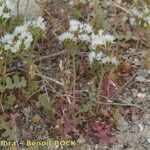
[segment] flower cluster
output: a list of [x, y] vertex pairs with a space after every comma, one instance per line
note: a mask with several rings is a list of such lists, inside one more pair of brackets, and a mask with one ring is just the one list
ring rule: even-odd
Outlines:
[[59, 36], [59, 40], [63, 42], [63, 41], [67, 40], [71, 40], [75, 41], [79, 40], [80, 41], [90, 42], [91, 40], [90, 36], [88, 35], [91, 34], [93, 31], [93, 27], [89, 24], [82, 22], [81, 22], [77, 20], [71, 20], [69, 24], [69, 29], [68, 31], [63, 33]]
[[110, 63], [113, 65], [118, 65], [119, 61], [115, 58], [117, 57], [109, 56], [106, 55], [102, 52], [97, 53], [93, 51], [89, 53], [89, 61], [91, 65], [95, 59], [96, 60], [103, 64]]
[[81, 22], [77, 20], [71, 20], [69, 26], [69, 31], [72, 32], [87, 33], [92, 33], [93, 31], [93, 27], [89, 24], [82, 22]]
[[11, 11], [13, 10], [14, 6], [15, 5], [11, 2], [13, 1], [7, 0], [3, 1], [0, 3], [0, 19], [2, 19], [2, 20], [10, 18], [12, 15]]
[[20, 49], [25, 50], [29, 48], [33, 40], [33, 38], [31, 32], [29, 32], [27, 26], [25, 25], [21, 25], [23, 26], [17, 26], [12, 34], [8, 34], [8, 33], [2, 37], [0, 41], [4, 44], [4, 49], [7, 51], [12, 51], [10, 52], [15, 53], [19, 51]]
[[105, 34], [103, 30], [99, 30], [98, 34], [95, 34], [93, 30], [93, 27], [89, 24], [82, 22], [81, 22], [77, 20], [71, 20], [69, 24], [69, 29], [68, 31], [63, 33], [59, 36], [59, 40], [62, 42], [68, 39], [69, 40], [78, 41], [76, 40], [87, 42], [91, 44], [91, 48], [96, 48], [99, 44], [99, 46], [104, 45], [109, 42], [109, 43], [113, 43], [114, 39], [115, 40], [114, 36], [109, 34]]
[[14, 33], [8, 33], [4, 35], [4, 36], [0, 38], [0, 42], [3, 46], [5, 51], [12, 51], [10, 52], [15, 53], [19, 51], [20, 50], [25, 50], [29, 49], [33, 41], [33, 35], [31, 30], [30, 32], [31, 27], [33, 28], [37, 28], [43, 31], [46, 29], [45, 23], [43, 18], [39, 17], [37, 20], [26, 22], [22, 25], [18, 26], [16, 26], [13, 32]]
[[91, 37], [91, 48], [94, 49], [98, 46], [105, 45], [107, 44], [105, 43], [111, 42], [109, 43], [113, 43], [114, 39], [115, 40], [114, 36], [109, 34], [105, 34], [103, 30], [99, 30], [98, 34], [94, 34], [94, 32]]
[[133, 7], [131, 11], [136, 18], [138, 19], [140, 25], [143, 21], [143, 23], [145, 27], [150, 26], [150, 9], [145, 5], [144, 4], [143, 8], [139, 9], [141, 8]]
[[33, 28], [35, 28], [45, 31], [46, 29], [46, 21], [45, 23], [44, 18], [40, 17], [38, 17], [37, 20], [29, 21], [26, 23]]
[[84, 42], [88, 44], [90, 49], [92, 50], [89, 54], [89, 60], [90, 64], [92, 63], [94, 59], [99, 60], [99, 62], [103, 64], [106, 63], [112, 63], [113, 65], [117, 65], [118, 63], [116, 57], [108, 56], [107, 55], [102, 53], [103, 52], [97, 53], [96, 54], [97, 49], [102, 46], [106, 46], [107, 43], [113, 43], [115, 39], [115, 37], [114, 36], [110, 34], [106, 34], [103, 30], [99, 30], [97, 34], [94, 33], [93, 27], [89, 24], [82, 22], [81, 22], [77, 20], [71, 20], [69, 24], [69, 29], [68, 31], [63, 33], [59, 36], [59, 40], [62, 42], [69, 40], [75, 42]]

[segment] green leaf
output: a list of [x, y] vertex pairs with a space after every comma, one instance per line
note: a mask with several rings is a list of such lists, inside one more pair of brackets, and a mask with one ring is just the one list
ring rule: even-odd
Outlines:
[[12, 81], [10, 77], [6, 77], [5, 82], [5, 89], [13, 89], [14, 87]]
[[29, 93], [29, 94], [33, 94], [34, 92], [38, 90], [38, 85], [37, 81], [32, 81], [28, 83], [28, 88], [27, 89]]
[[21, 77], [21, 85], [22, 87], [26, 87], [27, 83], [27, 82], [24, 77]]
[[0, 91], [1, 93], [4, 92], [4, 88], [0, 83]]
[[91, 111], [92, 107], [91, 103], [86, 103], [88, 104], [84, 104], [83, 107], [83, 111], [86, 112]]
[[46, 94], [42, 94], [40, 95], [39, 96], [39, 100], [41, 104], [44, 108], [48, 110], [52, 110], [52, 108], [53, 102], [51, 100], [50, 102]]
[[10, 121], [5, 121], [5, 118], [2, 114], [0, 117], [0, 130], [5, 130], [1, 132], [0, 133], [0, 139], [7, 138], [7, 140], [12, 141], [14, 139], [13, 134], [14, 136], [13, 131], [11, 127], [12, 124], [10, 119]]
[[27, 82], [24, 77], [21, 77], [21, 80], [20, 77], [18, 75], [14, 75], [16, 76], [13, 76], [14, 83], [14, 87], [18, 88], [22, 87], [26, 87], [27, 83]]
[[13, 77], [14, 83], [14, 87], [18, 88], [21, 87], [20, 82], [19, 76], [18, 75], [14, 75]]
[[4, 102], [5, 105], [4, 106], [8, 108], [11, 108], [13, 104], [16, 99], [17, 98], [13, 95], [8, 96], [8, 99], [5, 101]]

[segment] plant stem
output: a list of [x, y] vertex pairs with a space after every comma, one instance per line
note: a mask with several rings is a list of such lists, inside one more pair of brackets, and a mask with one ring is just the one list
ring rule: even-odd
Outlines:
[[104, 68], [102, 66], [102, 70], [100, 76], [97, 78], [99, 78], [99, 82], [97, 90], [97, 100], [98, 102], [100, 97], [102, 86], [103, 81], [105, 72]]
[[[2, 77], [2, 81], [3, 85], [2, 85], [4, 88], [5, 84], [5, 80], [7, 67], [6, 61], [7, 59], [7, 52], [5, 56], [4, 55], [3, 64], [4, 64], [3, 67]], [[3, 90], [0, 97], [0, 106], [3, 113], [4, 113], [3, 102], [2, 101], [4, 93]]]
[[72, 54], [73, 64], [73, 95], [75, 101], [76, 86], [76, 65], [75, 52], [73, 50]]

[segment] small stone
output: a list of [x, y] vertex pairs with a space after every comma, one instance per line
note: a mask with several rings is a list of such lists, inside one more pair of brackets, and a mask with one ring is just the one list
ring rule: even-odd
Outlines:
[[141, 76], [136, 76], [135, 80], [138, 82], [144, 82], [146, 80], [145, 77]]
[[82, 144], [86, 142], [86, 140], [81, 136], [77, 141], [78, 144]]
[[133, 64], [137, 66], [141, 65], [141, 63], [139, 59], [137, 58], [136, 58], [132, 61], [135, 63]]
[[139, 69], [137, 73], [138, 76], [142, 76], [146, 78], [149, 77], [149, 73], [148, 73], [147, 69]]
[[147, 100], [150, 101], [150, 95], [147, 95]]
[[146, 93], [139, 93], [138, 92], [137, 97], [142, 99], [146, 97]]
[[124, 100], [122, 100], [122, 102], [127, 103], [132, 103], [134, 101], [132, 97], [129, 97]]
[[138, 124], [138, 125], [140, 129], [140, 131], [143, 131], [144, 130], [144, 126], [142, 124]]
[[95, 150], [99, 150], [100, 148], [98, 144], [95, 145]]
[[147, 142], [150, 144], [150, 138], [146, 140], [148, 141]]
[[137, 89], [131, 89], [133, 98], [137, 97], [138, 91]]
[[127, 15], [126, 17], [125, 15], [122, 19], [123, 22], [125, 23], [128, 19]]

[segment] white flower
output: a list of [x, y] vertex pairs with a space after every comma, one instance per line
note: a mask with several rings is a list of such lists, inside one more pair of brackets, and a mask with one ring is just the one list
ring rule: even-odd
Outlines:
[[89, 56], [89, 60], [90, 64], [95, 60], [93, 59], [100, 61], [101, 61], [104, 55], [102, 52], [97, 53], [93, 51], [91, 52], [90, 52], [88, 56]]
[[84, 23], [83, 26], [83, 31], [87, 33], [92, 33], [93, 31], [93, 27], [89, 24]]
[[4, 45], [4, 49], [8, 51], [12, 51], [10, 52], [15, 53], [19, 51], [21, 47], [23, 51], [24, 50], [28, 49], [31, 45], [31, 44], [33, 41], [33, 37], [31, 33], [30, 31], [29, 33], [27, 26], [25, 25], [20, 25], [22, 26], [18, 26], [13, 30], [15, 31], [11, 34], [9, 34], [3, 35], [5, 36], [1, 38], [0, 41]]
[[26, 25], [22, 25], [15, 27], [14, 33], [15, 35], [22, 34], [23, 34], [23, 33], [28, 31], [28, 26]]
[[96, 55], [96, 59], [100, 61], [103, 59], [101, 58], [105, 55], [101, 52], [100, 52]]
[[104, 31], [103, 30], [99, 30], [98, 34], [96, 34], [92, 33], [91, 40], [92, 38], [91, 43], [91, 48], [94, 49], [98, 46], [105, 45], [106, 45], [107, 42], [113, 43], [114, 39], [115, 40], [114, 36], [113, 36], [109, 34], [104, 34]]
[[28, 49], [33, 41], [33, 38], [31, 33], [28, 33], [28, 35], [26, 39], [25, 38], [24, 43], [25, 49]]
[[12, 34], [6, 34], [5, 36], [0, 39], [0, 40], [3, 44], [8, 43], [8, 44], [12, 44], [12, 42], [14, 39], [14, 35]]
[[111, 63], [115, 65], [118, 65], [119, 63], [119, 61], [115, 58], [117, 57], [111, 57]]
[[80, 23], [78, 20], [70, 20], [69, 26], [69, 30], [70, 32], [74, 32], [78, 31]]
[[79, 34], [78, 38], [79, 36], [79, 40], [87, 42], [90, 42], [91, 40], [88, 34]]
[[111, 60], [112, 59], [108, 56], [104, 56], [106, 57], [103, 57], [101, 61], [103, 63], [101, 64], [109, 63]]
[[71, 40], [76, 41], [76, 38], [75, 38], [73, 33], [69, 32], [65, 32], [61, 34], [58, 38], [61, 42], [67, 40]]
[[113, 43], [114, 39], [115, 40], [114, 36], [110, 35], [111, 34], [106, 34], [104, 37], [105, 41], [108, 42]]
[[10, 14], [8, 13], [3, 13], [3, 18], [6, 19], [10, 18]]
[[45, 23], [44, 18], [40, 17], [38, 19], [33, 21], [32, 24], [33, 27], [35, 28], [39, 28], [43, 30], [44, 32], [46, 29], [46, 21]]
[[96, 56], [96, 54], [93, 50], [92, 52], [90, 52], [88, 56], [90, 64], [92, 64]]
[[81, 22], [77, 20], [71, 20], [69, 24], [69, 31], [72, 32], [87, 33], [88, 33], [88, 34], [93, 32], [93, 27], [89, 24], [82, 22]]
[[96, 35], [93, 33], [91, 37], [91, 48], [94, 49], [99, 45], [104, 45], [105, 44], [104, 37], [97, 35]]

